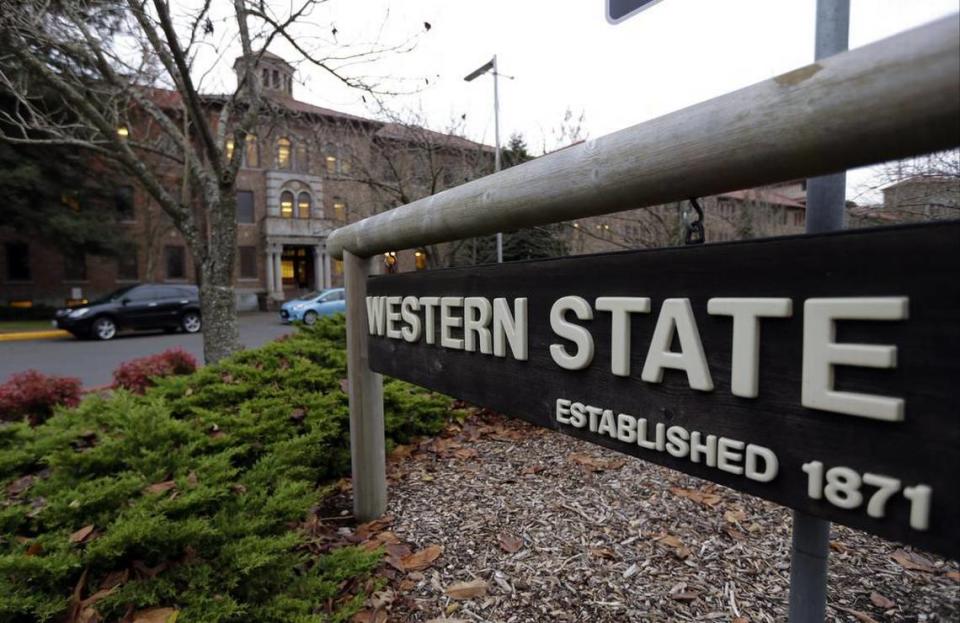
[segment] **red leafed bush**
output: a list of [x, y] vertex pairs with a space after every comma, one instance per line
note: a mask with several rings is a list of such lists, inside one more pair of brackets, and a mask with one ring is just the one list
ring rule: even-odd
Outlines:
[[81, 382], [78, 378], [47, 376], [35, 370], [28, 371], [12, 375], [5, 384], [0, 385], [0, 420], [13, 421], [20, 420], [26, 417], [33, 426], [39, 424], [52, 414], [55, 406], [60, 405], [73, 407], [79, 404], [82, 392]]
[[154, 385], [153, 378], [158, 377], [189, 374], [195, 371], [197, 367], [197, 361], [192, 355], [179, 348], [174, 348], [155, 355], [135, 359], [123, 363], [113, 374], [114, 382], [112, 387], [126, 389], [134, 393], [142, 394], [150, 387]]

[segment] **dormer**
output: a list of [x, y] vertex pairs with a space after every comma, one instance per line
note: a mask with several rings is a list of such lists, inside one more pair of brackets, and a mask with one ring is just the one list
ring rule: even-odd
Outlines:
[[[269, 95], [284, 95], [292, 98], [292, 88], [294, 68], [282, 58], [268, 51], [264, 51], [254, 55], [258, 73], [262, 82], [264, 94]], [[246, 57], [238, 57], [233, 65], [239, 79]]]

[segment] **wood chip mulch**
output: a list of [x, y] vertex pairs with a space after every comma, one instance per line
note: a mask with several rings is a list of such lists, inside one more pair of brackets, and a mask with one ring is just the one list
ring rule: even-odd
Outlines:
[[[313, 518], [349, 541], [386, 549], [386, 561], [379, 572], [383, 586], [354, 618], [354, 623], [421, 622], [494, 622], [498, 623], [667, 621], [786, 622], [792, 516], [789, 509], [553, 432], [482, 411], [436, 438], [395, 449], [390, 458], [388, 515], [376, 522], [351, 527], [344, 511], [332, 517]], [[832, 527], [827, 621], [843, 622], [960, 622], [960, 572], [956, 563], [840, 526]], [[338, 502], [349, 509], [347, 485]]]

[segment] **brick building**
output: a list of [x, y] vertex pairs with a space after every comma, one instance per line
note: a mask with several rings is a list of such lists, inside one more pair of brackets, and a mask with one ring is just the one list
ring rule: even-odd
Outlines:
[[[342, 284], [342, 264], [326, 255], [325, 239], [334, 228], [492, 171], [494, 149], [456, 136], [434, 132], [409, 124], [373, 120], [316, 106], [293, 98], [294, 67], [267, 51], [257, 60], [267, 102], [261, 123], [243, 146], [225, 145], [228, 154], [239, 147], [244, 153], [237, 183], [238, 248], [234, 284], [239, 309], [252, 309], [267, 301], [282, 301], [307, 291]], [[119, 258], [67, 256], [58, 249], [0, 228], [0, 306], [12, 303], [62, 305], [69, 299], [97, 297], [125, 284], [139, 282], [195, 282], [195, 272], [190, 250], [166, 215], [144, 190], [134, 183], [119, 182], [116, 191], [115, 209], [137, 251]], [[431, 262], [426, 249], [399, 252], [392, 258], [401, 269], [425, 268]], [[178, 92], [153, 91], [153, 100], [176, 116], [181, 104]], [[125, 126], [117, 131], [132, 138], [150, 130]], [[206, 101], [214, 116], [224, 98], [210, 95]], [[172, 184], [177, 179], [175, 169], [169, 176]]]

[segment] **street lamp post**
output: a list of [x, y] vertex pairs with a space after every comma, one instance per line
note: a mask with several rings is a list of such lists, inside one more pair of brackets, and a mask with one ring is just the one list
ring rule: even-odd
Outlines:
[[[499, 73], [497, 67], [497, 57], [495, 54], [492, 59], [466, 76], [464, 80], [469, 82], [482, 75], [488, 72], [492, 72], [494, 87], [494, 110], [495, 132], [495, 172], [501, 171], [501, 155], [499, 131], [499, 110], [498, 79]], [[501, 232], [496, 233], [497, 257], [497, 262], [502, 264], [503, 258], [503, 236]]]

